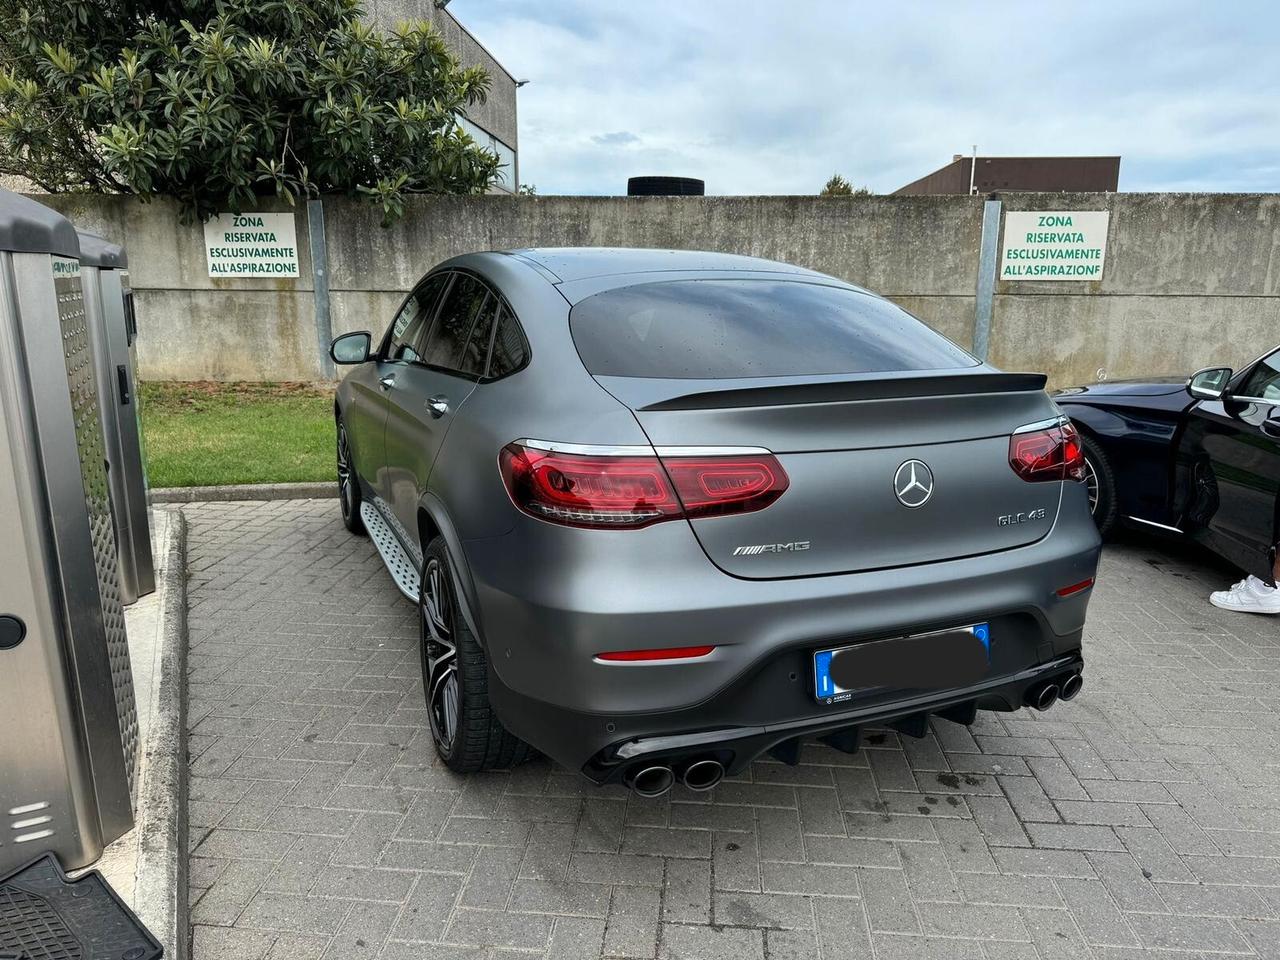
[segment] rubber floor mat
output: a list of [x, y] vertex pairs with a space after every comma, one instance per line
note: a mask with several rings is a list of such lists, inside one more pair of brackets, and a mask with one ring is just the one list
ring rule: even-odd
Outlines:
[[0, 960], [158, 960], [164, 950], [96, 870], [70, 881], [53, 855], [46, 855], [0, 880]]

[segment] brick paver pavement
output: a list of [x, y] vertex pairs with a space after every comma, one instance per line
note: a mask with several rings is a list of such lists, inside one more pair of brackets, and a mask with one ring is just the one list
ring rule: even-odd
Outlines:
[[1134, 542], [1107, 549], [1087, 636], [1088, 682], [1079, 700], [1044, 713], [982, 714], [972, 729], [939, 720], [921, 741], [877, 731], [853, 757], [811, 744], [796, 768], [764, 760], [707, 796], [680, 792], [655, 802], [592, 786], [542, 760], [510, 772], [460, 779], [435, 763], [422, 705], [414, 612], [397, 594], [368, 541], [346, 534], [333, 501], [218, 504], [188, 506], [190, 587], [191, 897], [195, 960], [526, 957], [769, 958], [1177, 958], [1226, 954], [1280, 958], [1280, 621], [1215, 612], [1203, 597], [1227, 575], [1197, 554]]

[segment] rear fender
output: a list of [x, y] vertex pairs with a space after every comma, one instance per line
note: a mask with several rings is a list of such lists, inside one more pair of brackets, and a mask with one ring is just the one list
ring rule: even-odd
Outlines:
[[1105, 437], [1118, 435], [1125, 430], [1124, 421], [1111, 411], [1098, 407], [1070, 404], [1060, 404], [1063, 413], [1078, 426], [1083, 427], [1097, 439], [1101, 441]]
[[420, 498], [418, 514], [420, 543], [424, 551], [431, 538], [437, 534], [443, 538], [452, 561], [451, 568], [455, 591], [464, 620], [467, 626], [483, 647], [484, 643], [478, 615], [477, 593], [461, 540], [454, 524], [441, 500], [429, 491]]
[[[1082, 434], [1096, 442], [1108, 459], [1114, 474], [1119, 513], [1122, 518], [1135, 517], [1165, 525], [1176, 525], [1176, 518], [1182, 511], [1178, 506], [1175, 485], [1175, 453], [1182, 428], [1166, 417], [1142, 415], [1142, 410], [1127, 410], [1127, 417], [1106, 408], [1068, 403], [1059, 405]], [[1139, 419], [1144, 425], [1143, 431], [1135, 432], [1134, 424]]]

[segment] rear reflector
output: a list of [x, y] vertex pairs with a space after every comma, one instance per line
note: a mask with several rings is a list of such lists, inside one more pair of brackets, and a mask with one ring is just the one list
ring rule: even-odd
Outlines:
[[705, 646], [696, 646], [642, 650], [605, 652], [597, 654], [595, 659], [617, 662], [632, 662], [698, 658], [708, 655], [715, 649], [714, 644]]
[[1081, 592], [1093, 586], [1095, 581], [1093, 577], [1075, 584], [1061, 588], [1056, 591], [1057, 596], [1064, 598]]
[[669, 519], [705, 517], [759, 510], [774, 502], [788, 487], [788, 477], [777, 459], [767, 453], [697, 457], [618, 456], [605, 454], [563, 453], [512, 442], [501, 451], [499, 464], [505, 485], [515, 505], [534, 517], [565, 525], [596, 528], [634, 528]]
[[1074, 426], [1065, 419], [1044, 428], [1022, 429], [1011, 436], [1009, 448], [1010, 465], [1018, 475], [1027, 482], [1037, 482], [1071, 480], [1082, 481], [1086, 475], [1082, 444]]

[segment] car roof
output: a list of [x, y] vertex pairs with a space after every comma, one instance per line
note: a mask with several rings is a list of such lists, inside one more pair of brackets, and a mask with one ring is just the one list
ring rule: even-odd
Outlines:
[[811, 277], [826, 277], [820, 273], [790, 264], [754, 257], [706, 251], [635, 248], [582, 247], [512, 249], [503, 253], [530, 263], [556, 278], [555, 282], [569, 283], [590, 278], [660, 272], [779, 273]]

